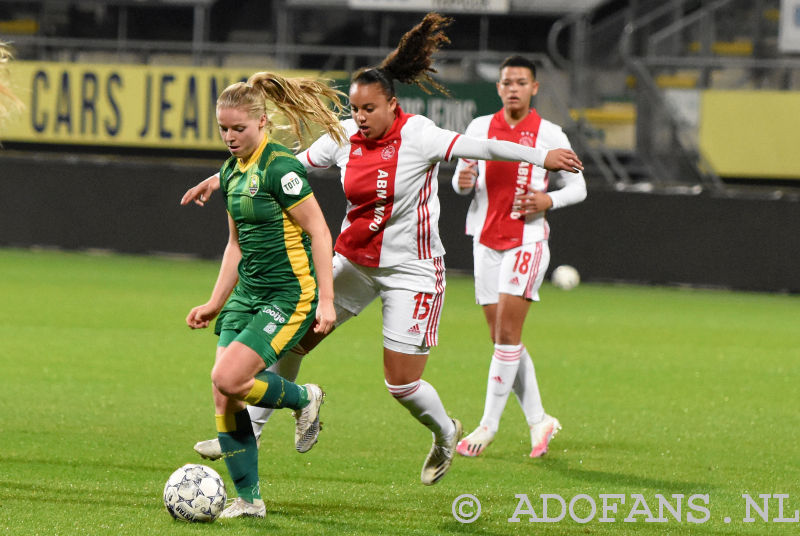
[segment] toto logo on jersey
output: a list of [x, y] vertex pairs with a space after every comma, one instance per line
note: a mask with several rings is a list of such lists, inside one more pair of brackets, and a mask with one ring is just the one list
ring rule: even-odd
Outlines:
[[384, 147], [381, 152], [381, 156], [384, 160], [388, 160], [392, 159], [395, 155], [396, 154], [396, 150], [394, 146], [393, 145], [389, 145], [385, 147]]
[[294, 171], [288, 173], [281, 178], [281, 186], [284, 192], [288, 195], [297, 195], [301, 193], [302, 187], [302, 182], [300, 178]]

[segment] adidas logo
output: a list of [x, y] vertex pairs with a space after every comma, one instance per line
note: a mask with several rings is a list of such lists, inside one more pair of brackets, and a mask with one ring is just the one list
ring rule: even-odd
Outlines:
[[520, 284], [519, 278], [515, 276], [514, 278], [510, 280], [509, 284], [517, 286]]
[[408, 333], [415, 334], [420, 334], [420, 328], [418, 324], [415, 324], [415, 325], [408, 329]]
[[492, 377], [491, 380], [496, 382], [502, 385], [504, 383], [501, 377], [501, 376], [497, 375], [499, 376]]
[[361, 147], [357, 147], [352, 153], [353, 156], [362, 156], [362, 151]]

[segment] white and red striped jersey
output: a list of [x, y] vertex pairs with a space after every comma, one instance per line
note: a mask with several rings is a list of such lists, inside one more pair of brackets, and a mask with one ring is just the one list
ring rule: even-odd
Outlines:
[[[549, 238], [549, 228], [544, 213], [531, 214], [521, 218], [511, 215], [514, 196], [518, 193], [535, 190], [547, 191], [552, 172], [523, 162], [487, 161], [480, 160], [478, 164], [478, 175], [474, 188], [474, 196], [467, 215], [466, 233], [478, 237], [481, 244], [496, 250], [505, 250]], [[465, 135], [476, 138], [504, 140], [547, 150], [558, 148], [571, 148], [568, 138], [559, 126], [540, 117], [532, 108], [530, 112], [520, 123], [512, 127], [508, 124], [502, 109], [494, 114], [475, 118], [467, 127]], [[582, 173], [558, 172], [566, 185], [562, 189], [549, 193], [553, 201], [552, 210], [582, 201], [586, 195], [586, 186]], [[453, 179], [453, 187], [459, 193], [469, 193], [458, 188], [458, 172], [470, 162], [459, 160]]]
[[341, 179], [347, 202], [346, 215], [334, 249], [352, 261], [363, 266], [378, 267], [394, 266], [409, 260], [439, 257], [445, 254], [438, 228], [440, 209], [437, 174], [440, 161], [450, 159], [458, 133], [440, 128], [424, 116], [406, 114], [398, 106], [394, 123], [383, 138], [375, 140], [365, 138], [351, 118], [342, 122], [350, 143], [340, 147], [329, 135], [325, 134], [297, 157], [307, 169], [337, 166], [341, 169]]

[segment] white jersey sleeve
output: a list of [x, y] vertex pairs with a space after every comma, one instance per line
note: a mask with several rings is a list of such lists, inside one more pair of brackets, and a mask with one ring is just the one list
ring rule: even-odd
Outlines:
[[[339, 165], [342, 159], [349, 151], [349, 143], [341, 146], [328, 134], [324, 134], [314, 142], [305, 150], [296, 156], [307, 170], [320, 169], [325, 169], [335, 165]], [[354, 120], [350, 119], [341, 122], [345, 130], [345, 135], [348, 139], [357, 130]]]
[[414, 136], [408, 136], [403, 142], [415, 146], [417, 150], [429, 163], [433, 164], [443, 161], [449, 161], [453, 156], [453, 147], [457, 140], [462, 135], [453, 131], [440, 128], [431, 120], [423, 116], [416, 115], [411, 119], [414, 130]]
[[457, 140], [453, 149], [453, 155], [462, 158], [482, 160], [517, 161], [528, 162], [540, 168], [544, 168], [544, 161], [548, 150], [537, 147], [528, 147], [515, 143], [507, 141], [475, 138], [466, 136], [462, 136]]

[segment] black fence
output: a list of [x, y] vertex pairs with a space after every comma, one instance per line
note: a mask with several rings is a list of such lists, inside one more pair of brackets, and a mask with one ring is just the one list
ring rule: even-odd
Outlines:
[[[585, 281], [621, 281], [654, 284], [681, 284], [753, 290], [800, 292], [800, 203], [793, 201], [719, 198], [705, 195], [690, 196], [619, 193], [590, 187], [589, 196], [583, 204], [550, 213], [552, 265], [574, 264]], [[70, 158], [53, 155], [0, 154], [0, 247], [53, 246], [68, 249], [96, 248], [136, 254], [171, 253], [220, 258], [227, 238], [226, 220], [219, 195], [204, 208], [178, 205], [181, 194], [189, 187], [216, 170], [213, 162], [96, 158], [85, 156]], [[450, 170], [440, 172], [441, 219], [439, 228], [448, 253], [445, 261], [449, 269], [472, 271], [471, 239], [463, 234], [464, 222], [469, 198], [456, 195], [449, 186]], [[335, 238], [344, 214], [345, 203], [337, 171], [312, 172], [310, 180]]]

